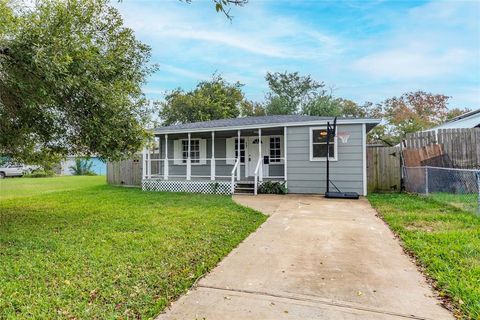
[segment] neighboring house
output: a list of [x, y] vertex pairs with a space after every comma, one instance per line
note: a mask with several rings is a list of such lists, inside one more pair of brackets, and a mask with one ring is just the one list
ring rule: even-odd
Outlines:
[[[73, 171], [69, 167], [75, 166], [75, 162], [78, 157], [74, 156], [68, 156], [66, 159], [61, 162], [60, 167], [60, 172], [56, 172], [62, 175], [73, 175]], [[85, 160], [93, 162], [92, 168], [91, 168], [94, 173], [98, 175], [105, 175], [106, 173], [106, 163], [102, 161], [97, 157], [92, 157], [88, 159], [80, 157], [83, 160]]]
[[480, 109], [476, 109], [478, 110], [471, 111], [454, 118], [442, 124], [428, 130], [429, 131], [434, 130], [436, 131], [440, 129], [446, 129], [469, 128], [480, 128]]
[[[290, 193], [324, 193], [326, 182], [326, 157], [327, 153], [325, 133], [327, 121], [333, 122], [332, 117], [324, 117], [292, 115], [268, 116], [227, 119], [159, 127], [154, 130], [155, 139], [154, 150], [144, 150], [143, 159], [142, 186], [144, 190], [227, 193], [255, 188], [265, 181], [275, 181], [286, 182]], [[362, 195], [367, 194], [366, 169], [366, 134], [381, 121], [373, 119], [339, 118], [337, 122], [337, 136], [331, 141], [330, 152], [330, 178], [342, 191], [356, 192]]]

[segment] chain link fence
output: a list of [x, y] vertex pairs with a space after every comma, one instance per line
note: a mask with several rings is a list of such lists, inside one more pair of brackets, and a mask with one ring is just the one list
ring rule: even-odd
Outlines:
[[422, 167], [403, 167], [403, 172], [405, 191], [420, 194], [433, 198], [437, 201], [451, 205], [461, 209], [467, 211], [480, 215], [480, 170], [459, 169], [426, 166]]

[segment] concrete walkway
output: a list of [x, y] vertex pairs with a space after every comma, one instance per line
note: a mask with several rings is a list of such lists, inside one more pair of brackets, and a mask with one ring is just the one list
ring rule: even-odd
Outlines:
[[272, 215], [261, 227], [234, 250], [209, 274], [198, 283], [197, 287], [174, 303], [159, 319], [388, 319], [453, 319], [452, 315], [439, 304], [425, 280], [402, 250], [397, 240], [365, 199], [357, 200], [334, 200], [316, 196], [236, 196], [235, 201]]

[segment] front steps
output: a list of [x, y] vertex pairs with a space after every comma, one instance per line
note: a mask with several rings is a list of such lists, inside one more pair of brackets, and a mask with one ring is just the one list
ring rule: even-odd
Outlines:
[[237, 183], [236, 181], [234, 193], [237, 194], [247, 194], [254, 195], [254, 189], [255, 187], [254, 182], [248, 181], [238, 181]]

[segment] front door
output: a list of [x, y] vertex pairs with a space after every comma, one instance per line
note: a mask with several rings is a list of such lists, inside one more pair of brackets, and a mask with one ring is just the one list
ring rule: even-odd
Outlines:
[[[259, 155], [259, 141], [258, 137], [249, 137], [247, 147], [246, 157], [247, 156], [246, 163], [247, 161], [246, 170], [247, 176], [251, 176], [251, 177], [255, 176], [255, 171], [257, 164], [258, 160], [261, 155]], [[267, 154], [265, 148], [268, 144], [266, 142], [267, 137], [262, 137], [262, 145], [261, 149], [262, 156]], [[263, 164], [262, 160], [263, 172], [263, 176], [268, 176], [268, 165]]]

